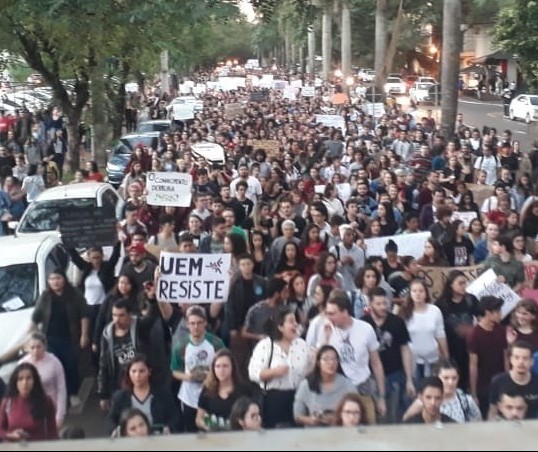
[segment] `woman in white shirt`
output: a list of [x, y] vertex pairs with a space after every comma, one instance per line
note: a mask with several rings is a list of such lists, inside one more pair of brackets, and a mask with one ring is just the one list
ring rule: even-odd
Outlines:
[[293, 411], [294, 395], [301, 381], [309, 373], [310, 367], [309, 350], [305, 341], [298, 337], [298, 325], [295, 315], [291, 309], [283, 308], [277, 312], [274, 321], [274, 326], [271, 336], [261, 340], [254, 349], [248, 368], [250, 380], [258, 384], [263, 392], [263, 423], [265, 428], [273, 428], [279, 426], [295, 426]]
[[405, 321], [411, 338], [410, 348], [412, 352], [415, 364], [415, 377], [418, 381], [424, 377], [432, 375], [431, 370], [433, 365], [437, 363], [441, 357], [449, 359], [449, 355], [442, 313], [438, 307], [430, 303], [430, 301], [427, 289], [423, 281], [415, 279], [410, 284], [410, 292], [406, 300], [401, 307], [399, 313]]

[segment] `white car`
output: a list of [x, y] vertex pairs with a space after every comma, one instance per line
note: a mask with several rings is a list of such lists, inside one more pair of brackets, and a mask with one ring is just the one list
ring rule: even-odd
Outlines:
[[437, 84], [438, 82], [432, 77], [431, 77], [422, 76], [417, 79], [417, 83], [424, 83]]
[[433, 85], [430, 83], [414, 82], [409, 91], [410, 100], [417, 104], [424, 101], [424, 99], [428, 96], [429, 88]]
[[[68, 277], [72, 282], [75, 268], [72, 263], [69, 255], [58, 236], [53, 234], [24, 237], [7, 236], [0, 238], [0, 247], [2, 255], [0, 262], [0, 356], [24, 340], [38, 296], [46, 289], [47, 274], [53, 270], [59, 268], [65, 271]], [[3, 364], [0, 368], [0, 377], [7, 383], [11, 374], [17, 363], [17, 360]]]
[[394, 77], [388, 77], [386, 82], [384, 86], [384, 90], [386, 94], [406, 94], [406, 85], [404, 81], [400, 78]]
[[524, 119], [528, 125], [531, 121], [538, 121], [538, 95], [521, 94], [515, 97], [511, 102], [509, 108], [509, 116], [511, 120], [520, 119]]
[[65, 185], [48, 189], [41, 193], [27, 208], [19, 222], [15, 224], [15, 236], [25, 236], [39, 234], [47, 235], [58, 230], [59, 208], [80, 207], [104, 207], [113, 210], [119, 220], [123, 205], [121, 199], [114, 188], [108, 183], [87, 182], [85, 183]]

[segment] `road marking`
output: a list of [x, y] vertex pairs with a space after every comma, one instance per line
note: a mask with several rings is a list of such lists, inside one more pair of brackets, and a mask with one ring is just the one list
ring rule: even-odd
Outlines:
[[503, 105], [501, 104], [495, 103], [481, 102], [475, 101], [471, 101], [459, 100], [460, 103], [471, 104], [476, 105], [493, 106], [500, 107]]
[[513, 130], [513, 133], [517, 133], [526, 135], [528, 133], [526, 132], [517, 130]]
[[68, 413], [69, 415], [76, 414], [82, 414], [83, 410], [92, 390], [95, 379], [94, 377], [86, 377], [82, 382], [80, 386], [78, 395], [80, 399], [81, 403], [75, 407], [69, 407]]

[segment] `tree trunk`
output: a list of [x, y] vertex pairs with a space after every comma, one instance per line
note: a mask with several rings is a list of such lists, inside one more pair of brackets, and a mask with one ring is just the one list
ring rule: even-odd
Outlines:
[[443, 11], [443, 25], [442, 56], [441, 79], [441, 133], [447, 139], [453, 138], [455, 130], [455, 121], [457, 113], [458, 97], [458, 91], [457, 87], [460, 64], [460, 55], [462, 44], [462, 39], [460, 30], [461, 20], [461, 0], [444, 0]]
[[315, 31], [314, 24], [311, 24], [308, 28], [308, 65], [307, 65], [309, 77], [312, 82], [315, 78], [315, 49], [316, 51]]
[[323, 65], [322, 76], [323, 80], [328, 81], [331, 69], [332, 57], [332, 7], [331, 2], [326, 2], [324, 9], [322, 21], [322, 49]]
[[401, 34], [404, 22], [403, 0], [400, 0], [397, 16], [393, 23], [390, 43], [387, 48], [384, 65], [384, 76], [391, 72], [395, 55], [396, 55], [397, 46], [400, 39]]
[[79, 130], [81, 122], [82, 110], [77, 112], [73, 111], [68, 118], [67, 130], [68, 138], [68, 150], [64, 165], [64, 181], [66, 173], [74, 174], [74, 172], [80, 168], [80, 150], [81, 142]]
[[96, 67], [93, 72], [90, 85], [91, 97], [91, 114], [92, 140], [91, 159], [96, 161], [100, 167], [105, 167], [107, 158], [106, 150], [108, 146], [108, 125], [106, 107], [105, 86], [105, 82], [103, 78], [103, 71], [99, 70], [100, 68]]
[[288, 29], [287, 26], [285, 31], [284, 48], [284, 65], [288, 67], [292, 66], [291, 65], [292, 57], [291, 58], [292, 48], [290, 34]]
[[388, 35], [387, 4], [387, 0], [377, 0], [376, 3], [375, 30], [375, 69], [376, 73], [375, 82], [375, 87], [379, 92], [383, 92], [385, 80], [386, 80], [385, 65], [387, 46]]
[[348, 0], [342, 0], [341, 23], [341, 55], [343, 79], [343, 86], [348, 92], [349, 88], [347, 84], [347, 78], [351, 76], [351, 33], [350, 12]]

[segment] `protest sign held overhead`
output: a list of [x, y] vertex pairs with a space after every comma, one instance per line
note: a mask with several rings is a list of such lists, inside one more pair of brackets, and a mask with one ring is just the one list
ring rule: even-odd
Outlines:
[[231, 254], [185, 254], [165, 252], [161, 252], [160, 259], [160, 275], [157, 286], [157, 299], [162, 302], [179, 303], [225, 303], [229, 293]]
[[191, 203], [192, 176], [187, 173], [155, 172], [149, 172], [147, 178], [147, 205], [189, 207]]
[[67, 248], [75, 248], [101, 247], [114, 245], [117, 239], [116, 228], [117, 219], [113, 210], [102, 207], [88, 208], [90, 207], [72, 207], [60, 209], [59, 214], [59, 227], [62, 241]]

